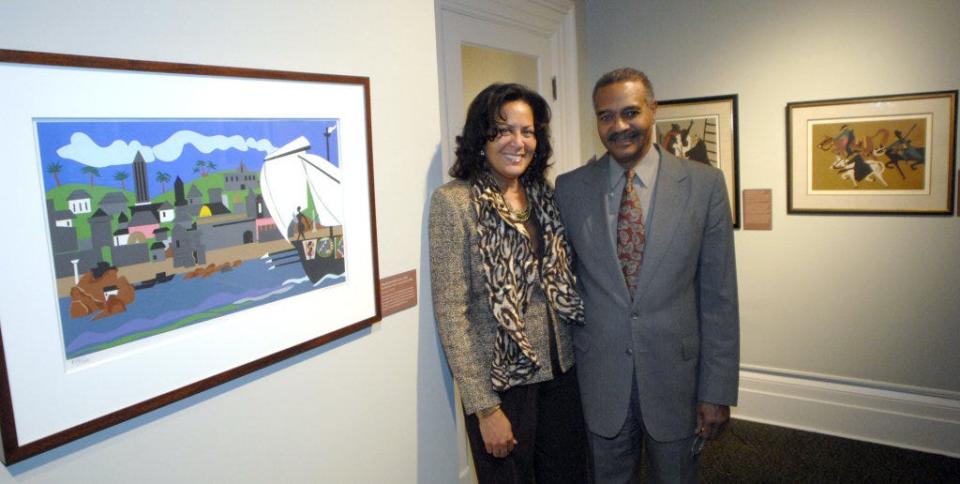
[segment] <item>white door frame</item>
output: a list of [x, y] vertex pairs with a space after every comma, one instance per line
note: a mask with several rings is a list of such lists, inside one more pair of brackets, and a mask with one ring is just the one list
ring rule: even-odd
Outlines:
[[[481, 31], [471, 32], [470, 37], [482, 36], [486, 47], [518, 50], [502, 43], [502, 37], [497, 34], [507, 28], [532, 42], [544, 42], [550, 55], [539, 63], [538, 72], [540, 83], [539, 90], [550, 105], [553, 115], [551, 127], [554, 152], [552, 170], [548, 173], [551, 178], [580, 166], [580, 130], [576, 28], [574, 2], [569, 0], [437, 0], [435, 6], [442, 128], [441, 155], [445, 180], [449, 180], [448, 171], [453, 162], [454, 139], [459, 133], [463, 124], [462, 71], [459, 47], [450, 44], [464, 37], [454, 29], [463, 28], [464, 22], [458, 22], [457, 18], [468, 17], [470, 25], [482, 24]], [[458, 479], [461, 484], [474, 483], [476, 479], [464, 429], [459, 394], [456, 395], [456, 408], [458, 435]]]

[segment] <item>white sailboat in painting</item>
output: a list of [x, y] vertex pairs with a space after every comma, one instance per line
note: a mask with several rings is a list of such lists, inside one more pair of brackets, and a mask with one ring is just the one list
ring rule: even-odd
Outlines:
[[[342, 236], [334, 233], [342, 231], [343, 209], [343, 195], [339, 168], [320, 156], [307, 153], [311, 146], [307, 139], [302, 136], [266, 156], [260, 174], [260, 187], [264, 202], [281, 233], [294, 248], [265, 255], [276, 266], [297, 263], [298, 259], [311, 282], [315, 283], [327, 275], [341, 275], [344, 271], [344, 265]], [[310, 217], [304, 214], [311, 203], [315, 213]]]

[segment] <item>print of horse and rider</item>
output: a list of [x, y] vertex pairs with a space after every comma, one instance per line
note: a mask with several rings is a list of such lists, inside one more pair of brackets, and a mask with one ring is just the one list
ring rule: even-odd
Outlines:
[[927, 119], [923, 118], [820, 123], [812, 125], [811, 150], [812, 190], [887, 190], [922, 189], [926, 187], [925, 148]]

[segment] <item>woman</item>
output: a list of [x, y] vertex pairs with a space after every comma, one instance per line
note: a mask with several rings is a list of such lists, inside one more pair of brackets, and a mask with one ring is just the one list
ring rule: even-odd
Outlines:
[[448, 362], [459, 388], [477, 474], [480, 482], [584, 482], [586, 478], [586, 439], [575, 374], [569, 324], [583, 322], [583, 310], [570, 268], [569, 249], [550, 186], [544, 176], [552, 151], [549, 139], [550, 108], [540, 95], [518, 84], [492, 84], [471, 102], [462, 134], [457, 139], [456, 160], [449, 173], [456, 179], [438, 188], [431, 197], [430, 226], [431, 271], [435, 316]]

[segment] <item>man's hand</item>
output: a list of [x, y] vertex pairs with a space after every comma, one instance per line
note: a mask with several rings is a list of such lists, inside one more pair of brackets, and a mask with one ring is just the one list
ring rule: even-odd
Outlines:
[[713, 439], [720, 436], [729, 420], [730, 414], [730, 410], [729, 406], [723, 405], [718, 405], [706, 402], [699, 402], [697, 409], [697, 434], [707, 439]]
[[512, 432], [512, 425], [502, 409], [498, 409], [492, 414], [486, 417], [478, 416], [480, 430], [484, 443], [487, 452], [498, 458], [506, 457], [513, 449], [517, 442]]

